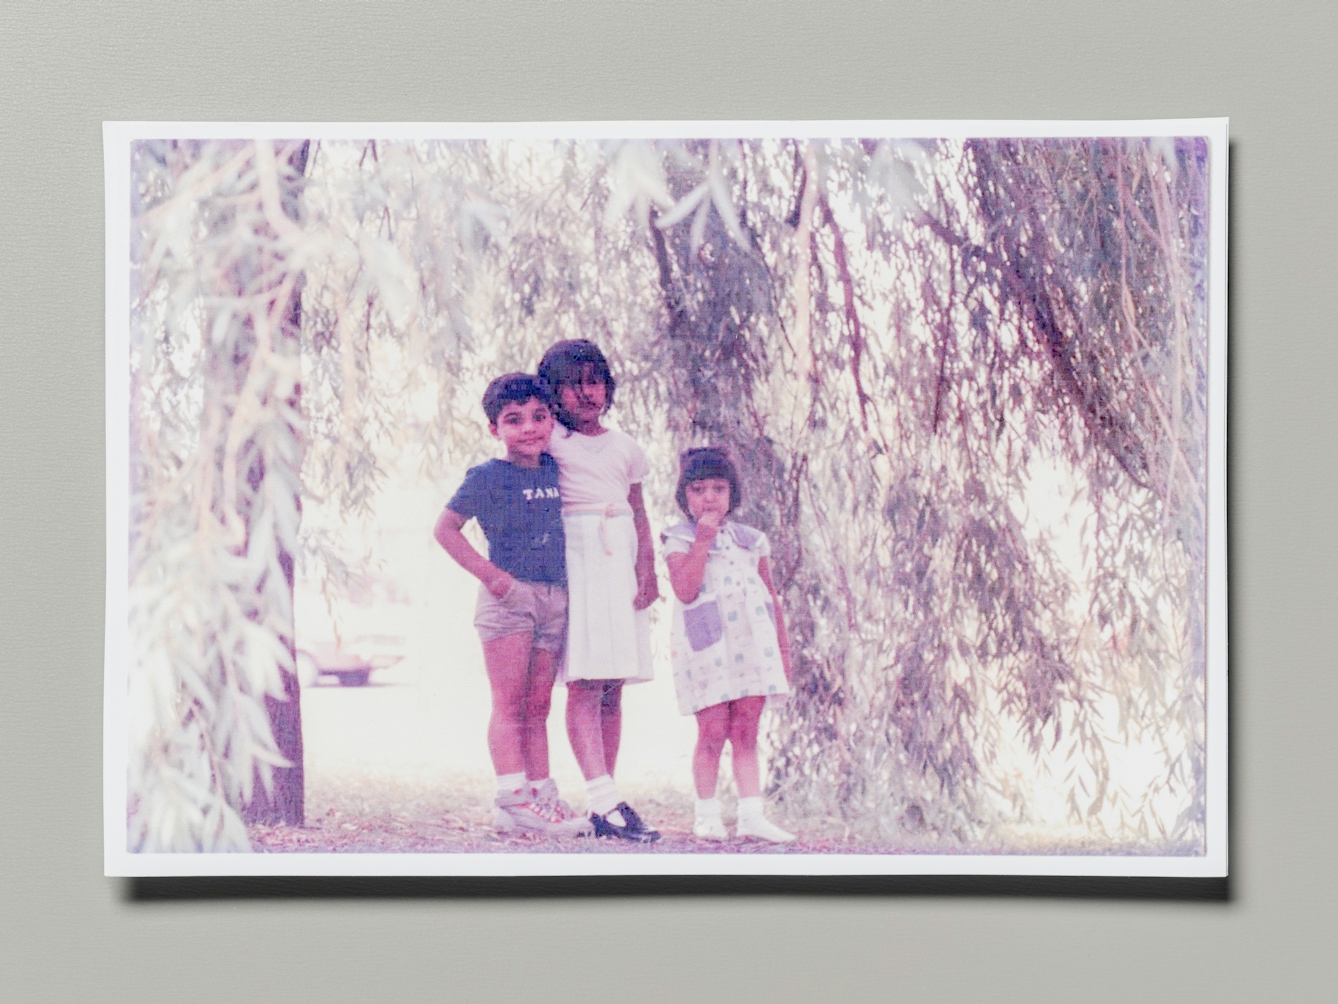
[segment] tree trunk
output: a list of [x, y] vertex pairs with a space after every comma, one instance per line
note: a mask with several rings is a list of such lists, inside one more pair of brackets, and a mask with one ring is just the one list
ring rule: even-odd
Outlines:
[[[243, 808], [242, 817], [248, 823], [284, 823], [300, 826], [304, 821], [305, 778], [301, 710], [301, 689], [296, 674], [285, 670], [283, 676], [285, 699], [264, 698], [272, 730], [279, 751], [291, 766], [273, 769], [272, 788], [267, 791], [258, 774], [254, 780], [252, 801]], [[280, 344], [285, 354], [298, 355], [300, 348], [302, 282], [295, 284], [280, 336]], [[281, 197], [285, 214], [296, 222], [301, 223], [301, 182], [281, 179]], [[291, 600], [294, 583], [294, 556], [280, 545], [279, 558], [290, 597], [289, 610], [294, 609]], [[304, 178], [310, 144], [304, 141], [291, 155], [289, 163], [298, 179]], [[247, 479], [253, 493], [260, 487], [265, 475], [263, 459], [258, 459], [247, 472]], [[290, 621], [283, 637], [295, 668], [295, 625]], [[300, 405], [300, 384], [288, 403], [296, 412]], [[295, 500], [300, 512], [300, 497]]]

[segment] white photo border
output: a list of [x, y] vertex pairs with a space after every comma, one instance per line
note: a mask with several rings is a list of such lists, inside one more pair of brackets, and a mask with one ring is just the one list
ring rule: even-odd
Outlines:
[[[961, 120], [683, 121], [456, 123], [104, 122], [105, 185], [107, 570], [104, 687], [104, 871], [107, 876], [464, 876], [787, 875], [791, 876], [990, 875], [1221, 878], [1228, 874], [1227, 537], [1226, 533], [1228, 126], [1227, 118], [1100, 121]], [[385, 139], [840, 138], [868, 136], [918, 138], [1206, 137], [1210, 173], [1206, 606], [1206, 853], [1202, 856], [870, 854], [604, 854], [200, 853], [132, 853], [126, 848], [128, 675], [129, 385], [126, 366], [129, 345], [130, 147], [137, 140], [171, 138], [291, 139], [296, 136], [314, 139]]]

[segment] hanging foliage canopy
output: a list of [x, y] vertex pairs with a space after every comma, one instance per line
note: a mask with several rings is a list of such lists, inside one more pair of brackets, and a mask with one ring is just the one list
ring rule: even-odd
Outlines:
[[1207, 366], [1207, 145], [1198, 139], [1163, 140], [770, 140], [391, 142], [287, 144], [141, 144], [136, 151], [135, 335], [132, 341], [132, 707], [132, 847], [244, 846], [238, 814], [282, 757], [266, 724], [291, 664], [291, 555], [338, 570], [338, 541], [298, 531], [296, 498], [356, 509], [373, 505], [391, 449], [418, 448], [430, 476], [476, 461], [487, 451], [475, 413], [481, 387], [498, 372], [531, 369], [554, 339], [587, 336], [606, 349], [620, 380], [616, 420], [646, 447], [654, 465], [647, 491], [652, 520], [670, 520], [677, 452], [706, 442], [731, 448], [744, 475], [744, 521], [766, 530], [796, 649], [796, 695], [772, 726], [771, 791], [795, 817], [835, 819], [869, 842], [984, 848], [1011, 846], [1008, 834], [1041, 817], [1034, 778], [1052, 774], [1070, 819], [1110, 846], [1201, 853], [1204, 839], [1204, 575]]

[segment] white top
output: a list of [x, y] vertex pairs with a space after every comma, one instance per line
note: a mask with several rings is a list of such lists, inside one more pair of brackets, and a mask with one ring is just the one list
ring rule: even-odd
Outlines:
[[548, 449], [559, 465], [559, 480], [563, 512], [600, 505], [626, 505], [631, 486], [642, 482], [650, 470], [649, 460], [640, 446], [629, 436], [621, 431], [609, 429], [597, 436], [589, 436], [571, 431], [560, 425], [554, 430]]

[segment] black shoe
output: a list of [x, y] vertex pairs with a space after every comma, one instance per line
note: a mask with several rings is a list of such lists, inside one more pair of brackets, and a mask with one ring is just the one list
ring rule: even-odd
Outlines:
[[647, 827], [641, 818], [626, 802], [622, 802], [615, 808], [621, 815], [625, 822], [625, 828], [628, 832], [639, 834], [637, 838], [646, 842], [652, 842], [660, 839], [660, 833]]
[[660, 839], [660, 834], [656, 831], [648, 829], [634, 811], [625, 802], [619, 804], [614, 811], [621, 813], [626, 825], [621, 826], [609, 820], [607, 816], [592, 813], [590, 819], [596, 837], [611, 837], [635, 842], [650, 843]]

